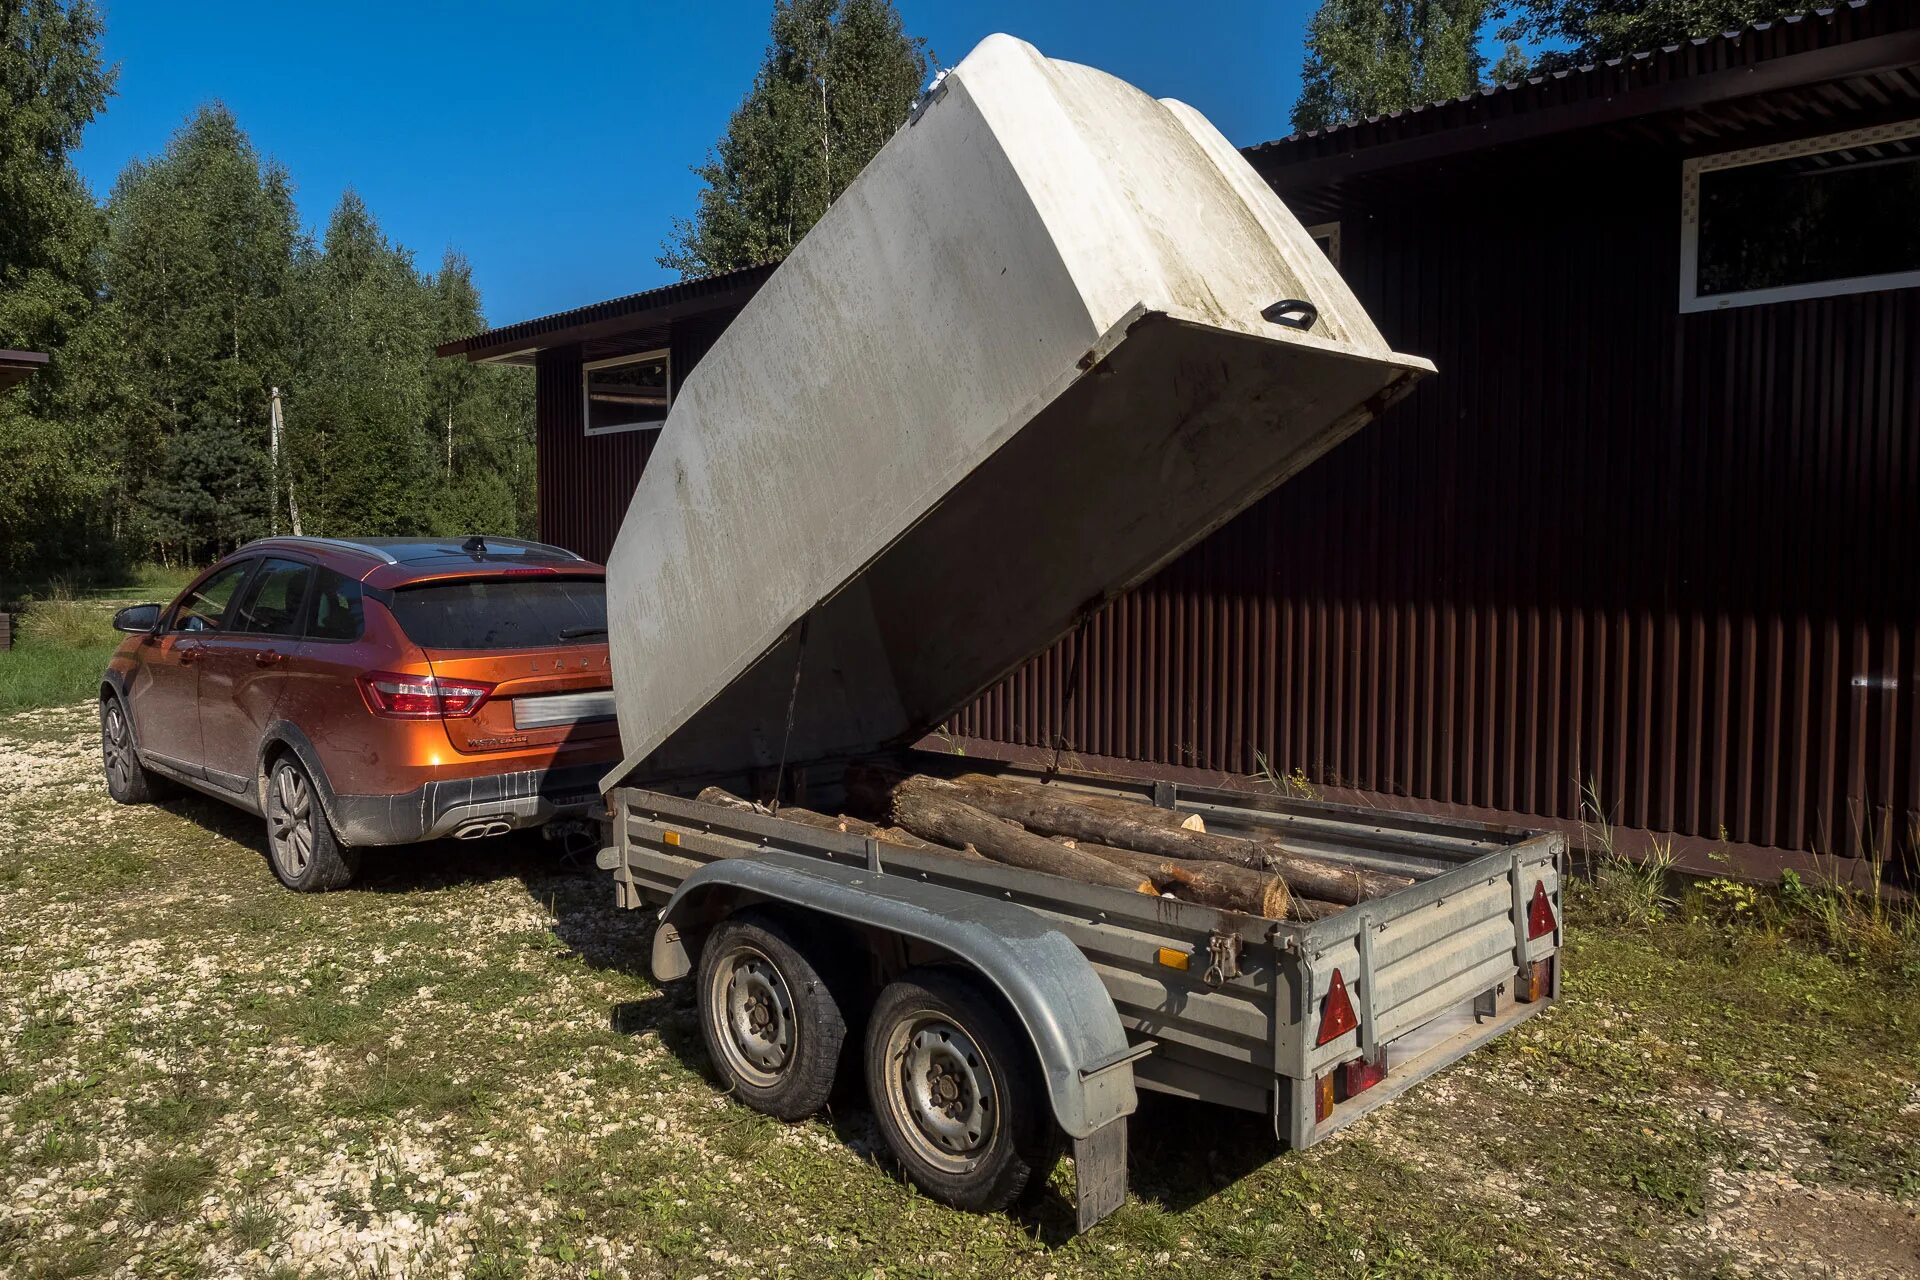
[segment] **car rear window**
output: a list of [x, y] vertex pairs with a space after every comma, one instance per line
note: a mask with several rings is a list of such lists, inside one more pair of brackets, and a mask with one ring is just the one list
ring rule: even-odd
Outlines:
[[513, 579], [465, 579], [396, 589], [391, 610], [410, 640], [426, 649], [517, 649], [604, 642], [607, 622], [604, 580], [596, 579], [517, 578]]

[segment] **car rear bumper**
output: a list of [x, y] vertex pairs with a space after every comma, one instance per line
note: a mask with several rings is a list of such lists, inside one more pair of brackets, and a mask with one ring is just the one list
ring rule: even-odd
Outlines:
[[483, 833], [541, 825], [556, 818], [586, 816], [598, 811], [603, 803], [598, 783], [607, 766], [598, 762], [582, 766], [520, 771], [466, 778], [432, 780], [410, 791], [392, 795], [334, 794], [331, 816], [339, 837], [350, 846], [403, 844], [472, 832]]

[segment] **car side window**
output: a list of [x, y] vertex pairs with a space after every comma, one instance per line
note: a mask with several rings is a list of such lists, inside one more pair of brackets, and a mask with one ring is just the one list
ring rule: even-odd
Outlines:
[[321, 640], [352, 640], [360, 637], [363, 626], [362, 589], [358, 582], [322, 567], [317, 573], [317, 581], [311, 595], [305, 631], [307, 638]]
[[169, 628], [173, 631], [194, 633], [221, 630], [228, 619], [228, 613], [237, 591], [253, 568], [255, 561], [247, 560], [220, 569], [187, 594], [175, 607]]
[[314, 565], [289, 559], [268, 558], [248, 589], [247, 597], [231, 630], [251, 634], [293, 637], [300, 635], [302, 608], [315, 573]]

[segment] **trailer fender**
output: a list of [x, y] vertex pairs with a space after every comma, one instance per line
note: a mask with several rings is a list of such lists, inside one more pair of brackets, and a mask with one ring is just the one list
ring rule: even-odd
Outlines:
[[652, 950], [652, 971], [662, 982], [687, 976], [696, 962], [682, 935], [714, 920], [714, 911], [743, 902], [767, 901], [784, 904], [924, 942], [952, 954], [993, 985], [1014, 1011], [1035, 1049], [1044, 1074], [1055, 1119], [1068, 1135], [1079, 1141], [1134, 1112], [1138, 1103], [1132, 1064], [1150, 1046], [1130, 1047], [1114, 1005], [1090, 963], [1068, 938], [1026, 907], [915, 879], [788, 854], [772, 853], [710, 862], [687, 876], [661, 912]]

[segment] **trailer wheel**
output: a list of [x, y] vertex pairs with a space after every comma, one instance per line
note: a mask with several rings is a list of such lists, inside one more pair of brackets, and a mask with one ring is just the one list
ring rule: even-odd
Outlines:
[[1035, 1181], [1044, 1178], [1057, 1152], [1055, 1128], [1031, 1048], [999, 1005], [962, 974], [939, 968], [913, 969], [883, 990], [872, 1013], [866, 1040], [866, 1070], [871, 1101], [881, 1133], [909, 1179], [934, 1199], [963, 1210], [992, 1213], [1010, 1205]]
[[698, 985], [698, 1006], [703, 1037], [711, 1060], [734, 1093], [754, 1109], [783, 1120], [798, 1120], [819, 1111], [830, 1095], [846, 1033], [846, 1022], [833, 991], [781, 922], [757, 912], [733, 917], [716, 928], [702, 949]]

